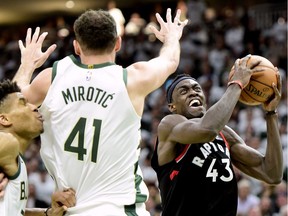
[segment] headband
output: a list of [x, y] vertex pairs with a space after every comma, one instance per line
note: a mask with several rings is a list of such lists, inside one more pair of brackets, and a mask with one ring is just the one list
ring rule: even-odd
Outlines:
[[172, 101], [172, 94], [177, 84], [182, 81], [188, 79], [195, 80], [194, 78], [187, 76], [184, 76], [180, 77], [180, 78], [173, 81], [170, 85], [167, 90], [166, 98], [168, 103], [171, 103]]

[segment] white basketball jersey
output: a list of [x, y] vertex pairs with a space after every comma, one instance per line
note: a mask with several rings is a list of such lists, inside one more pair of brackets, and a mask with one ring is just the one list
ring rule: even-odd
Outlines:
[[127, 71], [120, 66], [110, 63], [95, 65], [83, 65], [73, 56], [69, 56], [53, 64], [53, 80], [46, 97], [41, 106], [40, 111], [44, 118], [44, 132], [41, 136], [41, 155], [48, 170], [56, 182], [56, 186], [59, 190], [70, 187], [76, 190], [77, 206], [68, 210], [68, 215], [81, 213], [85, 216], [85, 211], [96, 211], [100, 203], [111, 203], [119, 205], [129, 205], [139, 202], [146, 202], [148, 191], [142, 179], [138, 164], [140, 137], [140, 118], [135, 111], [129, 98], [125, 83]]
[[3, 216], [23, 216], [24, 214], [28, 196], [28, 183], [27, 172], [25, 164], [21, 156], [18, 156], [18, 169], [17, 173], [13, 176], [12, 177], [8, 177], [9, 180], [7, 185], [5, 189], [5, 195], [3, 199], [0, 199], [0, 215]]

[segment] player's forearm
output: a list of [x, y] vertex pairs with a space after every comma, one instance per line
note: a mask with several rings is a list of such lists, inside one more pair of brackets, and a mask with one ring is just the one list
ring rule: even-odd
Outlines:
[[21, 64], [13, 79], [13, 81], [16, 81], [19, 87], [22, 88], [30, 83], [33, 73], [35, 69], [34, 65], [32, 64], [25, 63]]
[[219, 101], [209, 108], [203, 117], [201, 123], [202, 127], [206, 128], [210, 130], [214, 130], [217, 135], [225, 126], [228, 122], [237, 103], [240, 95], [241, 93], [241, 89], [238, 85], [234, 84], [234, 85], [229, 86], [227, 90]]
[[272, 183], [280, 183], [281, 180], [283, 175], [283, 155], [281, 142], [279, 129], [278, 124], [278, 118], [277, 114], [268, 114], [267, 116], [266, 114], [267, 128], [267, 145], [265, 157], [265, 170], [267, 174], [271, 179]]
[[171, 74], [175, 72], [179, 64], [180, 58], [180, 44], [177, 36], [175, 35], [176, 36], [171, 36], [166, 38], [160, 51], [160, 55], [159, 56], [164, 58], [167, 60], [167, 64], [169, 65], [166, 65]]

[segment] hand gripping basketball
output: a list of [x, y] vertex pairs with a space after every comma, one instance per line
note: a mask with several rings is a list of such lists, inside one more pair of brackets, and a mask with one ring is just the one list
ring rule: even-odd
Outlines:
[[[271, 97], [274, 93], [273, 83], [277, 86], [277, 75], [276, 77], [277, 70], [271, 62], [267, 59], [261, 56], [256, 55], [252, 55], [247, 62], [247, 66], [253, 69], [253, 73], [250, 78], [250, 80], [247, 85], [243, 89], [241, 94], [239, 100], [243, 104], [252, 106], [261, 104], [267, 102]], [[234, 68], [232, 68], [229, 76], [229, 80], [234, 74]], [[251, 64], [256, 65], [257, 66], [252, 66]]]

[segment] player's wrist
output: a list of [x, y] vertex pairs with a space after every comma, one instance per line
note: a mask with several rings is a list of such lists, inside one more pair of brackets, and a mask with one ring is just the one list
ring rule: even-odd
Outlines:
[[20, 66], [20, 69], [24, 70], [22, 71], [26, 71], [35, 72], [33, 71], [37, 68], [35, 64], [31, 62], [22, 62]]
[[237, 84], [240, 88], [242, 91], [244, 88], [244, 86], [240, 80], [231, 80], [233, 81], [229, 81], [227, 85], [228, 87], [233, 84]]

